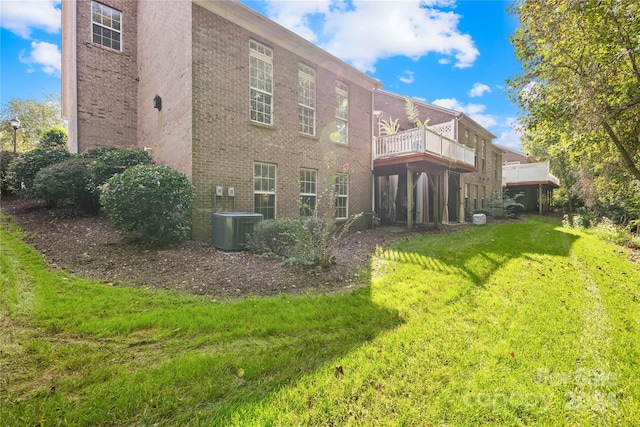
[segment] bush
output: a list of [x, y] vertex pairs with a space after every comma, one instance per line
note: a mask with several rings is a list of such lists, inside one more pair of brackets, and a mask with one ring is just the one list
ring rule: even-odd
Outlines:
[[42, 169], [50, 165], [55, 164], [73, 157], [70, 153], [64, 149], [47, 147], [39, 147], [17, 157], [10, 162], [7, 175], [7, 179], [9, 190], [17, 194], [22, 194], [24, 197], [33, 196], [33, 184], [36, 174]]
[[248, 247], [251, 251], [262, 254], [273, 254], [278, 256], [287, 257], [291, 255], [296, 244], [302, 233], [302, 224], [300, 220], [283, 217], [281, 218], [269, 219], [260, 222], [254, 226], [253, 233], [248, 240]]
[[113, 147], [101, 147], [99, 148], [91, 149], [79, 154], [79, 157], [83, 158], [96, 159], [103, 156], [105, 154], [109, 152], [115, 151], [120, 149]]
[[65, 161], [48, 166], [40, 170], [34, 179], [33, 190], [36, 196], [44, 198], [49, 206], [56, 206], [65, 201], [69, 201], [85, 212], [90, 213], [94, 213], [98, 211], [99, 207], [99, 200], [96, 194], [88, 188], [90, 177], [88, 166], [92, 160], [81, 158], [73, 158]]
[[0, 190], [2, 195], [6, 195], [12, 193], [9, 189], [7, 179], [9, 163], [18, 156], [17, 153], [13, 153], [12, 151], [0, 151]]
[[107, 182], [107, 180], [116, 174], [121, 173], [131, 166], [152, 164], [153, 160], [149, 153], [141, 150], [127, 149], [111, 149], [99, 148], [87, 153], [83, 156], [87, 157], [91, 155], [99, 155], [90, 166], [90, 170], [92, 177], [92, 182], [93, 186], [98, 187]]
[[68, 130], [61, 126], [52, 126], [41, 133], [40, 138], [40, 146], [45, 147], [52, 147], [66, 149], [68, 140]]
[[191, 185], [185, 175], [167, 166], [159, 165], [139, 165], [129, 168], [125, 171], [110, 178], [102, 188], [100, 199], [101, 204], [108, 218], [116, 227], [133, 233], [143, 240], [155, 244], [165, 244], [181, 240], [186, 237], [189, 230], [193, 203], [193, 194]]
[[318, 198], [318, 203], [315, 209], [311, 211], [312, 216], [296, 219], [281, 218], [261, 222], [254, 227], [254, 233], [250, 239], [249, 248], [259, 253], [275, 254], [285, 258], [285, 263], [307, 266], [316, 266], [327, 268], [336, 263], [334, 253], [340, 242], [343, 235], [362, 214], [355, 214], [342, 223], [338, 224], [335, 217], [335, 205], [337, 193], [338, 194], [336, 185], [339, 176], [332, 176], [329, 186]]
[[508, 201], [504, 203], [504, 212], [506, 217], [509, 218], [519, 218], [520, 214], [524, 213], [524, 205], [511, 200]]

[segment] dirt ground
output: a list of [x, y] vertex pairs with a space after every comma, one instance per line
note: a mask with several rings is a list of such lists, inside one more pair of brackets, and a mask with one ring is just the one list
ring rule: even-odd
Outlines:
[[70, 207], [48, 209], [42, 200], [25, 200], [10, 196], [3, 196], [0, 203], [3, 213], [15, 217], [25, 233], [25, 240], [41, 252], [53, 268], [63, 269], [75, 275], [95, 279], [114, 285], [127, 284], [154, 289], [167, 289], [208, 296], [218, 299], [233, 299], [251, 296], [267, 296], [280, 294], [321, 293], [337, 292], [366, 285], [368, 278], [359, 273], [368, 268], [371, 256], [377, 245], [385, 246], [390, 240], [408, 234], [396, 228], [392, 230], [368, 230], [347, 234], [336, 254], [336, 265], [327, 270], [305, 268], [283, 265], [280, 259], [243, 252], [225, 252], [215, 249], [210, 242], [189, 241], [163, 248], [153, 248], [132, 240], [112, 227], [103, 216], [75, 216]]

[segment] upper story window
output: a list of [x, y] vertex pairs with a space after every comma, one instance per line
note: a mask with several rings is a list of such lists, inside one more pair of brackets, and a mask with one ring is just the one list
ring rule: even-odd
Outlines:
[[114, 50], [121, 51], [121, 33], [122, 13], [111, 8], [96, 2], [92, 2], [92, 42]]
[[479, 152], [478, 138], [477, 134], [474, 134], [474, 166], [477, 170], [478, 168], [478, 150]]
[[494, 161], [494, 179], [497, 180], [498, 178], [498, 168], [502, 166], [499, 163], [498, 154], [494, 153], [493, 155]]
[[255, 41], [250, 40], [250, 120], [269, 125], [273, 124], [273, 51], [269, 48]]
[[482, 171], [485, 172], [486, 172], [486, 142], [483, 138], [482, 140], [481, 148], [482, 162]]
[[316, 81], [315, 83], [316, 70], [302, 63], [298, 63], [298, 90], [299, 132], [308, 135], [315, 136], [316, 107]]
[[336, 103], [335, 106], [336, 128], [334, 133], [332, 136], [332, 141], [340, 143], [347, 144], [348, 140], [348, 128], [349, 106], [349, 89], [347, 85], [341, 82], [337, 82], [335, 90], [335, 99]]

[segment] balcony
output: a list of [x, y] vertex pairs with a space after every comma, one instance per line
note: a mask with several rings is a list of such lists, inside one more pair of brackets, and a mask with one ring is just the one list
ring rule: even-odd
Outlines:
[[475, 170], [474, 166], [475, 162], [475, 151], [449, 138], [424, 127], [420, 127], [400, 132], [392, 135], [387, 135], [374, 138], [374, 160], [397, 158], [411, 155], [422, 154], [435, 160], [443, 160], [458, 163], [471, 170]]
[[521, 164], [517, 162], [509, 163], [504, 164], [502, 168], [503, 177], [503, 181], [506, 180], [506, 185], [519, 185], [542, 184], [551, 184], [558, 188], [560, 184], [559, 179], [550, 173], [550, 166], [548, 161], [545, 162]]

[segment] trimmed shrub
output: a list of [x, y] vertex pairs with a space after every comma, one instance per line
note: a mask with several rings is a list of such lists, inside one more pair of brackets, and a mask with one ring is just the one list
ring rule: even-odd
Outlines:
[[[140, 165], [152, 164], [153, 160], [150, 154], [146, 151], [130, 149], [103, 149], [93, 149], [91, 155], [100, 154], [90, 166], [90, 170], [92, 177], [92, 183], [96, 188], [107, 182], [107, 180], [116, 174], [120, 173], [133, 166]], [[89, 154], [84, 155], [89, 157]]]
[[0, 189], [2, 195], [7, 195], [11, 193], [9, 189], [7, 179], [9, 163], [19, 155], [10, 151], [0, 151]]
[[10, 162], [7, 175], [7, 179], [9, 190], [15, 193], [28, 197], [33, 195], [33, 184], [36, 174], [42, 169], [50, 165], [55, 164], [73, 157], [70, 153], [64, 149], [47, 147], [39, 147], [17, 157]]
[[193, 193], [191, 185], [187, 177], [183, 174], [167, 166], [161, 165], [139, 165], [128, 168], [125, 172], [112, 176], [101, 189], [100, 201], [103, 209], [109, 219], [117, 228], [131, 232], [144, 241], [158, 245], [179, 241], [185, 238], [190, 228], [191, 215], [193, 207]]
[[33, 190], [36, 196], [44, 198], [49, 206], [56, 206], [68, 200], [86, 213], [96, 213], [99, 209], [99, 200], [96, 193], [90, 191], [88, 185], [90, 180], [89, 165], [92, 159], [77, 158], [73, 158], [65, 161], [48, 166], [40, 170], [34, 179]]

